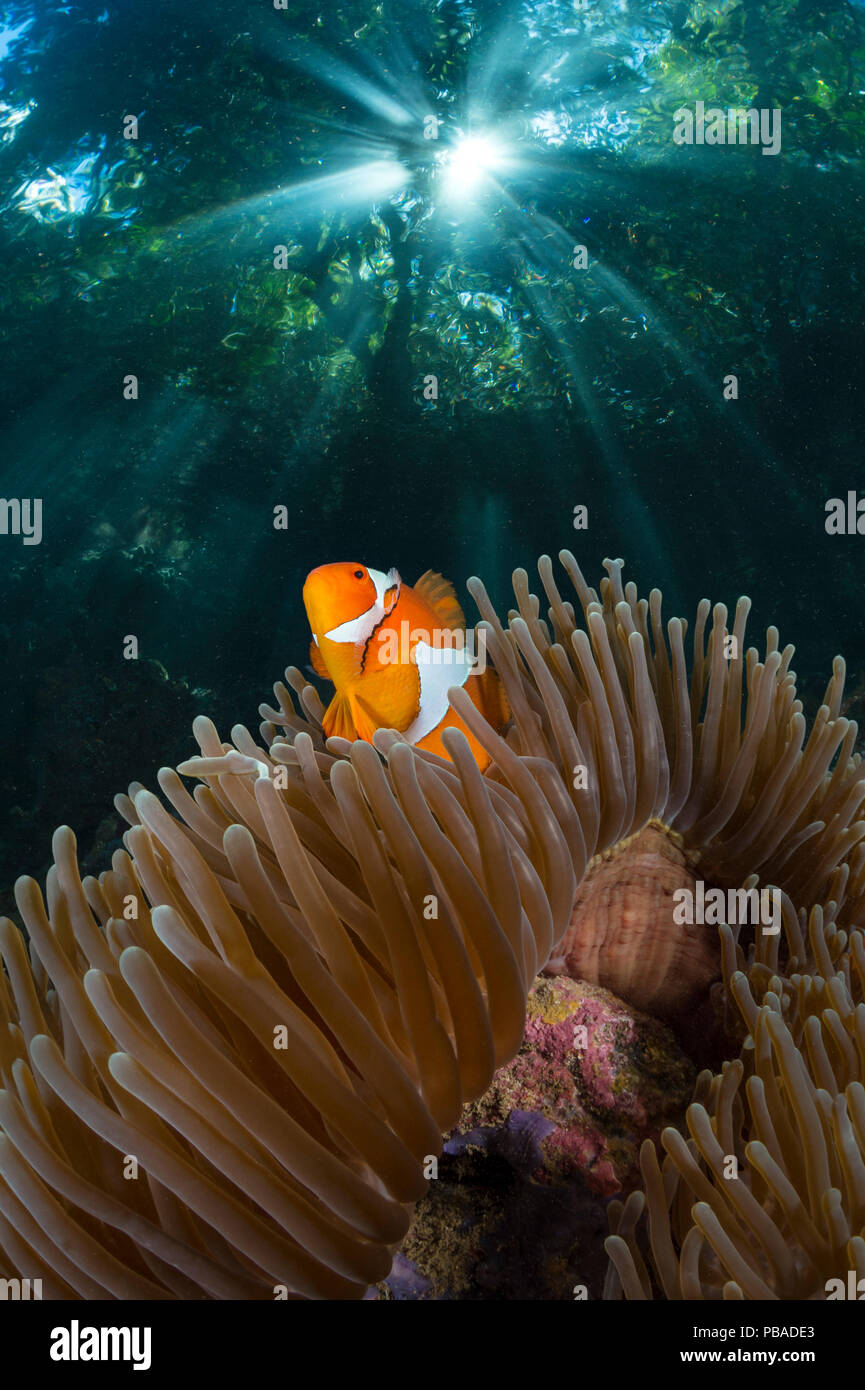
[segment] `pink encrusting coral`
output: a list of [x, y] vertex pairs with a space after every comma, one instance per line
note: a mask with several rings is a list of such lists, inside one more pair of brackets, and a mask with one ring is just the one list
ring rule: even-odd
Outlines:
[[455, 1134], [505, 1125], [513, 1114], [539, 1114], [547, 1123], [539, 1144], [541, 1163], [534, 1176], [543, 1181], [581, 1179], [595, 1192], [608, 1197], [639, 1182], [639, 1150], [641, 1142], [680, 1117], [693, 1089], [694, 1070], [668, 1027], [629, 1006], [599, 986], [564, 978], [539, 981], [529, 996], [525, 1040], [515, 1060], [497, 1072], [485, 1096], [465, 1107]]
[[600, 987], [564, 978], [538, 980], [530, 993], [525, 1038], [517, 1058], [497, 1071], [485, 1096], [464, 1107], [459, 1122], [446, 1139], [437, 1177], [419, 1205], [393, 1274], [379, 1288], [380, 1296], [398, 1299], [504, 1298], [570, 1300], [575, 1286], [585, 1286], [592, 1298], [601, 1298], [606, 1268], [597, 1253], [608, 1224], [605, 1208], [611, 1195], [629, 1192], [639, 1181], [639, 1148], [645, 1138], [655, 1138], [666, 1124], [680, 1124], [694, 1085], [694, 1069], [667, 1024], [651, 1019]]

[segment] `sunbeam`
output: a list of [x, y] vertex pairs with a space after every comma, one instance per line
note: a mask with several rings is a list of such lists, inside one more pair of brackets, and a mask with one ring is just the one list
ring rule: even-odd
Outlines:
[[462, 200], [476, 194], [494, 172], [503, 168], [506, 162], [506, 154], [501, 145], [491, 135], [479, 134], [459, 139], [451, 148], [445, 150], [441, 157], [443, 187], [446, 198]]
[[[279, 186], [201, 214], [192, 214], [165, 230], [181, 235], [203, 236], [230, 230], [236, 233], [245, 223], [255, 222], [266, 215], [269, 220], [275, 215], [288, 214], [299, 224], [313, 220], [324, 211], [366, 212], [379, 200], [394, 193], [408, 182], [407, 170], [396, 160], [383, 159], [349, 165], [344, 169], [283, 187]], [[260, 236], [261, 228], [257, 224], [249, 235]]]

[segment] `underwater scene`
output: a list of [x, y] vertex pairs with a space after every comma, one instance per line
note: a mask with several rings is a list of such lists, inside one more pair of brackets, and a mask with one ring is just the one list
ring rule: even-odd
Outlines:
[[[617, 1305], [620, 1329], [638, 1304], [693, 1304], [707, 1329], [737, 1304], [865, 1299], [865, 630], [864, 622], [865, 4], [852, 0], [487, 0], [0, 0], [0, 649], [3, 659], [0, 842], [0, 1295], [68, 1304], [79, 1321], [53, 1330], [52, 1361], [112, 1359], [82, 1302], [560, 1301]], [[742, 1331], [737, 1359], [806, 1359], [800, 1345]], [[114, 1358], [149, 1364], [132, 1336]]]

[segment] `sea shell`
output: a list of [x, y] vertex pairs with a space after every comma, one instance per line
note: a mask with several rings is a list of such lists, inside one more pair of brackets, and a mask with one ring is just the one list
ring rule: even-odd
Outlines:
[[696, 881], [678, 835], [655, 820], [592, 860], [578, 892], [569, 926], [545, 973], [561, 974], [598, 984], [637, 1008], [660, 1018], [674, 1018], [694, 1008], [721, 973], [717, 926], [705, 925], [682, 926], [673, 921], [675, 891], [682, 888], [694, 893]]

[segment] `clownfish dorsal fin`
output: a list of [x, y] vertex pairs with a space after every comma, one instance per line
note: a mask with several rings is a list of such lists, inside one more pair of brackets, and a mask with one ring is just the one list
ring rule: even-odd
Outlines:
[[428, 569], [413, 586], [414, 590], [434, 611], [444, 627], [455, 631], [460, 630], [464, 631], [466, 626], [464, 614], [453, 585], [440, 574]]
[[310, 645], [310, 663], [313, 669], [318, 676], [332, 683], [332, 679], [320, 651], [317, 643], [313, 640]]

